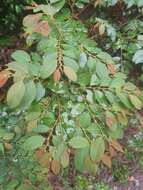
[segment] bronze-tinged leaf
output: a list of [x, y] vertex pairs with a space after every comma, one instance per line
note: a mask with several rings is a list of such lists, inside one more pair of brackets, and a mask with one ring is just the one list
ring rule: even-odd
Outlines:
[[36, 32], [41, 34], [46, 37], [47, 36], [49, 35], [50, 29], [48, 22], [49, 21], [41, 21], [39, 22], [35, 25], [35, 26], [33, 30], [33, 32]]
[[27, 131], [28, 133], [32, 131], [33, 129], [37, 127], [37, 124], [38, 120], [37, 119], [29, 121], [27, 127]]
[[38, 149], [35, 153], [36, 158], [39, 159], [45, 154], [45, 150], [43, 148], [39, 148], [41, 149]]
[[109, 148], [109, 152], [111, 157], [113, 157], [117, 155], [117, 153], [114, 148], [110, 145]]
[[30, 33], [30, 34], [34, 32], [40, 33], [42, 35], [47, 37], [49, 35], [50, 29], [48, 22], [49, 21], [43, 21], [41, 20], [42, 14], [40, 13], [36, 13], [38, 14], [31, 14], [27, 16], [23, 19], [23, 24], [25, 28], [26, 32], [26, 33]]
[[110, 156], [106, 154], [102, 157], [102, 161], [107, 167], [111, 168], [112, 164], [112, 161]]
[[4, 70], [0, 72], [0, 88], [2, 88], [5, 84], [9, 78], [10, 76], [10, 71], [6, 70]]
[[116, 140], [111, 139], [110, 141], [110, 145], [114, 147], [117, 151], [124, 153], [124, 151], [120, 143]]
[[13, 147], [12, 144], [8, 143], [4, 143], [4, 148], [9, 151], [10, 149], [11, 151]]
[[127, 125], [128, 121], [128, 120], [125, 114], [119, 113], [117, 115], [118, 122], [124, 125]]
[[57, 83], [60, 81], [61, 77], [61, 73], [59, 69], [58, 69], [54, 72], [53, 79], [54, 77], [54, 82]]
[[23, 23], [24, 27], [28, 29], [28, 33], [31, 32], [33, 32], [34, 29], [40, 20], [42, 15], [41, 13], [36, 13], [38, 14], [30, 14], [25, 17], [24, 16]]
[[107, 67], [109, 71], [112, 75], [115, 75], [116, 71], [115, 65], [113, 64], [107, 64]]
[[51, 156], [49, 152], [45, 152], [39, 160], [38, 160], [40, 164], [43, 168], [50, 168], [50, 166]]
[[59, 174], [61, 166], [59, 161], [57, 160], [52, 160], [51, 163], [51, 170], [55, 175]]
[[73, 68], [66, 66], [64, 66], [64, 72], [65, 74], [70, 80], [75, 81], [77, 80], [77, 76], [76, 73]]
[[61, 165], [64, 167], [62, 168], [66, 168], [69, 164], [69, 154], [67, 150], [67, 148], [62, 155], [61, 158]]
[[108, 127], [114, 126], [113, 125], [114, 123], [113, 118], [109, 117], [106, 118], [106, 123]]
[[98, 164], [97, 163], [92, 161], [90, 158], [90, 156], [86, 156], [85, 160], [84, 161], [84, 171], [91, 174], [92, 172], [92, 174], [96, 174], [98, 168]]
[[117, 121], [115, 116], [112, 112], [108, 111], [106, 113], [106, 124], [109, 128], [116, 124], [117, 122]]

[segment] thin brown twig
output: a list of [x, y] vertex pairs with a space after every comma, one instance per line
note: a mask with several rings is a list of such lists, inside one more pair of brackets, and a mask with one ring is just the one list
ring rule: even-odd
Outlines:
[[61, 116], [60, 110], [61, 110], [60, 106], [60, 102], [58, 97], [58, 113], [57, 118], [54, 123], [50, 132], [46, 140], [46, 144], [45, 149], [47, 149], [49, 145], [50, 141], [51, 138], [56, 127], [60, 120]]

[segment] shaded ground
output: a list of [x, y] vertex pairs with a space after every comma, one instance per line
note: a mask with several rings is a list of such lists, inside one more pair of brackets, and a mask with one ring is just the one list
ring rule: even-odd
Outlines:
[[118, 155], [114, 158], [113, 162], [113, 166], [112, 170], [109, 169], [105, 167], [102, 168], [100, 172], [98, 172], [96, 176], [83, 175], [79, 175], [81, 174], [75, 172], [74, 170], [70, 169], [70, 172], [61, 176], [56, 177], [55, 175], [49, 173], [48, 180], [54, 189], [55, 190], [143, 190], [143, 165], [140, 164], [140, 161], [143, 160], [143, 149], [137, 146], [135, 147], [129, 147], [129, 140], [131, 139], [136, 141], [136, 137], [140, 134], [143, 142], [141, 131], [143, 128], [143, 126], [138, 127], [130, 127], [125, 131], [125, 135], [123, 141], [122, 139], [121, 143], [124, 144], [127, 149], [125, 147], [125, 155]]

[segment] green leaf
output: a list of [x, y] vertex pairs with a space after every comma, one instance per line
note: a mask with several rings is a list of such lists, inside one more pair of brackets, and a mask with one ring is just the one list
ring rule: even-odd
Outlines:
[[124, 79], [120, 78], [117, 78], [113, 79], [110, 86], [111, 88], [120, 89], [125, 83]]
[[100, 62], [97, 62], [96, 65], [96, 72], [98, 76], [102, 79], [110, 78], [109, 77], [109, 73], [107, 68], [106, 65]]
[[89, 113], [87, 112], [83, 112], [79, 117], [79, 119], [81, 127], [85, 127], [86, 128], [87, 126], [88, 128], [91, 123], [91, 118]]
[[124, 86], [124, 90], [131, 91], [132, 91], [136, 90], [136, 86], [130, 82], [127, 82]]
[[87, 55], [83, 52], [81, 52], [80, 57], [79, 64], [81, 68], [84, 68], [87, 62]]
[[143, 50], [139, 50], [134, 54], [133, 58], [133, 62], [135, 62], [135, 64], [143, 63]]
[[75, 72], [76, 71], [80, 68], [79, 67], [76, 61], [73, 59], [69, 57], [64, 56], [63, 61], [64, 59], [64, 65], [72, 68], [72, 70], [73, 68]]
[[33, 81], [29, 81], [29, 82], [25, 84], [25, 92], [20, 104], [18, 107], [18, 110], [23, 110], [28, 108], [31, 104], [35, 98], [36, 96], [36, 87], [34, 82]]
[[8, 92], [7, 97], [7, 101], [8, 105], [12, 108], [16, 108], [20, 103], [24, 95], [25, 91], [25, 86], [23, 82], [24, 81], [21, 81], [17, 82], [13, 85], [11, 87]]
[[22, 63], [12, 62], [8, 64], [8, 68], [13, 71], [22, 73], [27, 74], [28, 72], [28, 68], [27, 63], [23, 63], [22, 61]]
[[91, 57], [90, 56], [87, 62], [87, 65], [90, 70], [95, 70], [96, 69], [96, 65], [97, 61], [95, 59]]
[[123, 137], [124, 132], [122, 127], [119, 125], [118, 125], [116, 129], [117, 130], [112, 131], [114, 130], [110, 131], [112, 130], [108, 130], [107, 132], [109, 135], [111, 137], [115, 139], [122, 139]]
[[113, 93], [109, 91], [105, 91], [105, 95], [108, 101], [112, 104], [115, 102], [115, 97]]
[[77, 76], [75, 71], [70, 67], [66, 66], [64, 66], [64, 72], [65, 74], [70, 80], [75, 81], [77, 80]]
[[83, 137], [79, 136], [75, 136], [77, 137], [73, 137], [69, 142], [69, 145], [73, 148], [77, 149], [80, 148], [84, 148], [89, 146], [89, 143], [87, 139]]
[[85, 86], [90, 84], [90, 75], [88, 69], [87, 72], [85, 72], [79, 73], [78, 78], [78, 83], [83, 86]]
[[90, 149], [90, 156], [93, 162], [94, 161], [100, 161], [100, 160], [104, 154], [105, 150], [105, 145], [104, 141], [102, 137], [99, 137], [94, 140], [96, 141], [92, 141]]
[[124, 105], [125, 106], [130, 109], [132, 109], [133, 108], [129, 99], [128, 95], [123, 93], [118, 93], [117, 96], [118, 96], [120, 100]]
[[52, 55], [48, 55], [44, 57], [43, 65], [41, 69], [40, 74], [41, 78], [44, 79], [48, 78], [51, 74], [53, 74], [57, 67], [57, 65], [56, 54], [50, 54]]
[[87, 147], [85, 148], [83, 148], [76, 150], [74, 160], [75, 167], [78, 171], [83, 172], [84, 170], [84, 162], [86, 157], [89, 153], [89, 148]]
[[67, 150], [65, 148], [65, 150], [62, 155], [61, 158], [61, 163], [64, 169], [65, 168], [69, 165], [69, 155]]
[[4, 148], [3, 143], [0, 143], [0, 151], [3, 155], [4, 153]]
[[59, 142], [61, 143], [58, 143], [56, 150], [56, 152], [54, 156], [55, 161], [56, 160], [60, 160], [62, 155], [63, 155], [64, 151], [65, 151], [66, 147], [64, 142]]
[[27, 63], [31, 61], [31, 59], [28, 53], [23, 50], [18, 50], [13, 53], [11, 54], [13, 55], [11, 55], [13, 59], [19, 63]]
[[41, 124], [40, 124], [32, 130], [37, 133], [47, 133], [49, 131], [49, 127], [45, 125]]
[[45, 138], [39, 135], [34, 135], [36, 136], [32, 136], [27, 139], [26, 140], [23, 145], [26, 150], [34, 150], [41, 147], [43, 144], [45, 140]]
[[101, 51], [98, 55], [97, 53], [97, 57], [105, 62], [109, 64], [109, 63], [113, 63], [112, 57], [110, 56], [111, 55], [105, 52]]
[[5, 133], [3, 137], [3, 139], [9, 141], [13, 139], [14, 135], [14, 133], [10, 132], [9, 133]]
[[139, 110], [143, 107], [143, 103], [141, 101], [137, 96], [133, 95], [129, 95], [129, 97], [131, 101], [131, 102], [135, 107], [135, 108]]
[[143, 1], [141, 0], [137, 0], [137, 5], [138, 7], [142, 7], [143, 5]]
[[40, 82], [36, 84], [36, 100], [38, 101], [45, 96], [45, 89], [41, 83]]
[[84, 170], [86, 173], [95, 174], [97, 170], [97, 164], [91, 160], [90, 156], [86, 156], [84, 163]]
[[61, 0], [50, 0], [51, 5], [52, 3], [56, 3], [60, 1]]

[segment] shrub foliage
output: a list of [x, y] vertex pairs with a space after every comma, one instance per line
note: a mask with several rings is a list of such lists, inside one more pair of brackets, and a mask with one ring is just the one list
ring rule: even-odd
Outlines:
[[[124, 130], [128, 125], [129, 118], [136, 114], [140, 120], [139, 111], [143, 106], [143, 98], [141, 90], [127, 79], [127, 75], [123, 73], [113, 57], [103, 49], [100, 49], [95, 41], [89, 37], [89, 32], [87, 26], [74, 12], [74, 11], [93, 3], [86, 0], [73, 1], [57, 0], [50, 0], [48, 4], [33, 5], [33, 14], [28, 15], [24, 18], [23, 23], [27, 44], [34, 51], [17, 50], [11, 56], [13, 61], [8, 64], [6, 69], [0, 73], [0, 85], [2, 87], [10, 77], [14, 82], [7, 92], [6, 105], [1, 107], [1, 124], [0, 133], [1, 141], [0, 148], [4, 159], [8, 163], [10, 163], [9, 157], [12, 158], [13, 168], [18, 168], [18, 164], [23, 168], [28, 159], [30, 160], [27, 167], [34, 172], [30, 174], [24, 170], [19, 182], [17, 181], [15, 169], [11, 175], [6, 180], [15, 179], [13, 186], [18, 187], [19, 183], [29, 185], [35, 184], [38, 179], [40, 186], [44, 176], [50, 170], [56, 175], [65, 168], [68, 168], [70, 164], [70, 158], [73, 158], [75, 169], [81, 172], [95, 173], [99, 165], [102, 163], [111, 168], [113, 158], [117, 151], [123, 154], [124, 150], [118, 139], [122, 139]], [[95, 17], [91, 21], [98, 30], [99, 35], [104, 38], [106, 36], [110, 43], [114, 43], [116, 39], [116, 30], [111, 24], [103, 19]], [[103, 9], [106, 7], [113, 6], [119, 2], [106, 0], [102, 1], [93, 1], [94, 8]], [[139, 7], [142, 6], [142, 1], [131, 2], [126, 0], [125, 2], [128, 9], [136, 3]], [[42, 171], [40, 180], [35, 177], [35, 173]], [[4, 161], [2, 161], [3, 169], [5, 165]], [[29, 183], [25, 182], [25, 175], [27, 179]], [[8, 174], [10, 169], [5, 169]], [[35, 168], [34, 164], [38, 162]]]

